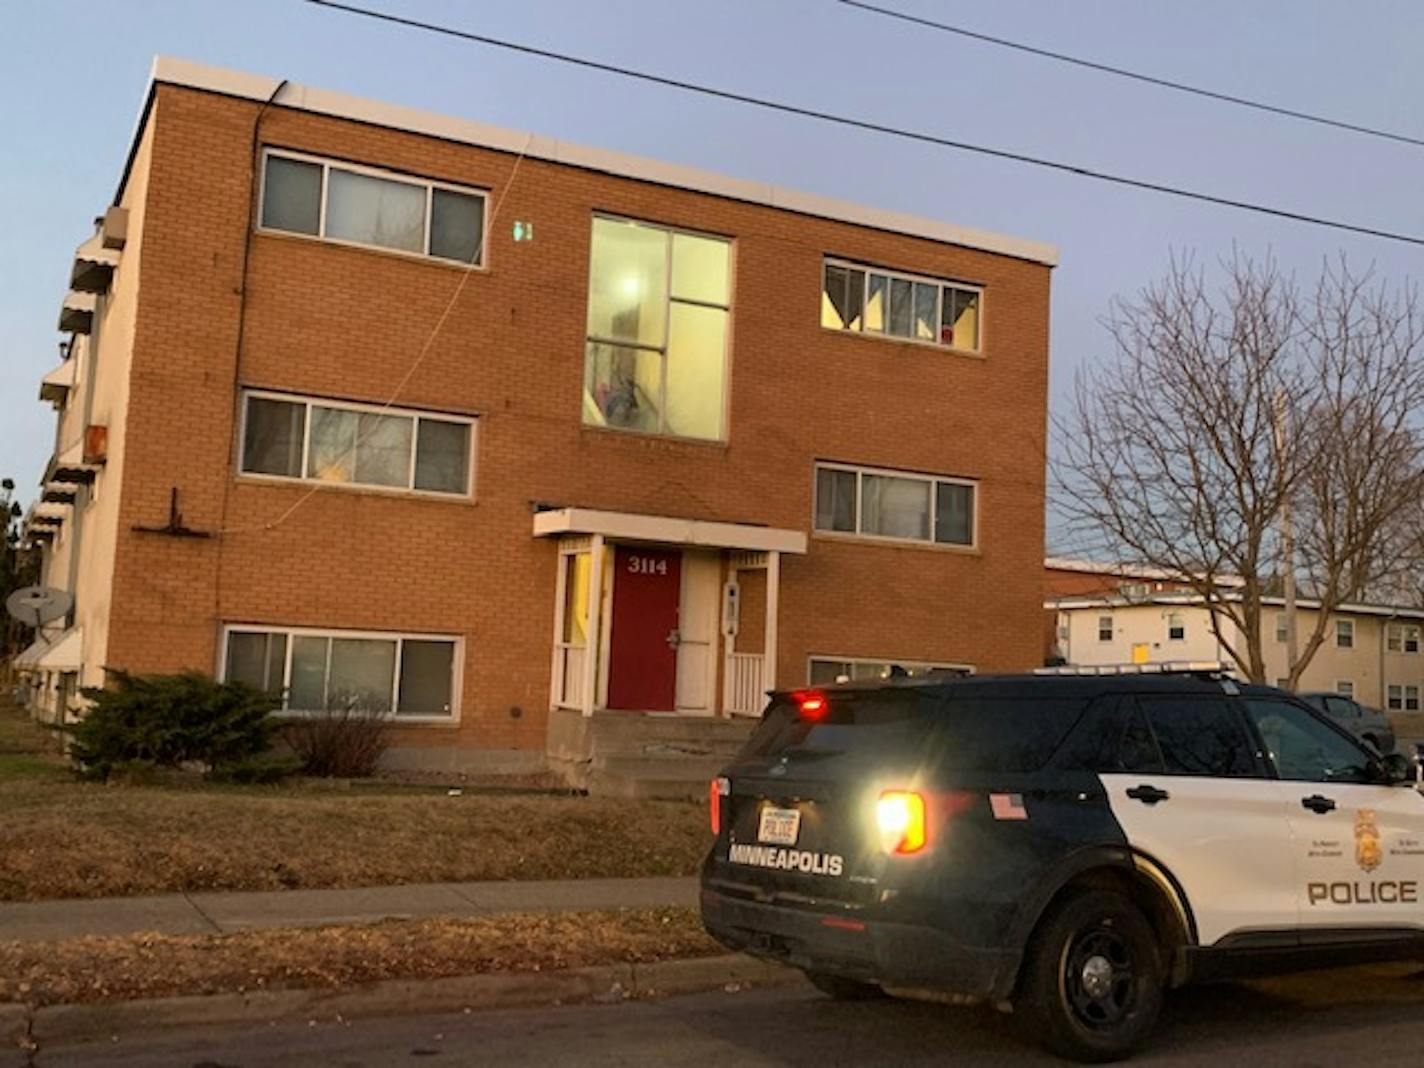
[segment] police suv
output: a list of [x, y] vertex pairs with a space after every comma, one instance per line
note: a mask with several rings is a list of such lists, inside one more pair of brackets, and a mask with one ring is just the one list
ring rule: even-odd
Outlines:
[[702, 872], [702, 915], [709, 933], [733, 949], [794, 965], [833, 997], [903, 996], [942, 1000], [985, 1000], [1012, 1009], [1055, 1052], [1084, 1061], [1118, 1060], [1143, 1042], [1155, 1023], [1165, 990], [1195, 980], [1397, 958], [1424, 961], [1424, 804], [1409, 760], [1380, 756], [1285, 692], [1202, 672], [1087, 676], [1057, 674], [849, 684], [777, 695], [738, 760], [711, 785], [711, 821], [716, 840]]

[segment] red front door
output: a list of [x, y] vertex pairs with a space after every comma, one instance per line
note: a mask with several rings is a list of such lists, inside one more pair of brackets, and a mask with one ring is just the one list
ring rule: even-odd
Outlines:
[[615, 546], [608, 686], [608, 708], [645, 711], [673, 711], [675, 707], [678, 616], [681, 586], [681, 552]]

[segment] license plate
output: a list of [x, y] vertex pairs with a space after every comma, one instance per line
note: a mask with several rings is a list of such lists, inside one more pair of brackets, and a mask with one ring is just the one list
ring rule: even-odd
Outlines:
[[761, 809], [758, 836], [758, 840], [763, 843], [790, 846], [796, 844], [799, 833], [799, 823], [801, 814], [798, 810], [769, 807]]

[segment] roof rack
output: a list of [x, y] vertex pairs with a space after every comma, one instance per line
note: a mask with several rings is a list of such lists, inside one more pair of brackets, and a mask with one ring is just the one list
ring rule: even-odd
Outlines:
[[1066, 665], [1033, 669], [1035, 675], [1089, 676], [1105, 676], [1151, 674], [1185, 674], [1215, 676], [1225, 676], [1228, 672], [1223, 663], [1212, 661], [1169, 661], [1165, 662], [1134, 664]]

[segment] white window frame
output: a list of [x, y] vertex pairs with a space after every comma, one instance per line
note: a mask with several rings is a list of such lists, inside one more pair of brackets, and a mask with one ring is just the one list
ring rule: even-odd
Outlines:
[[[1096, 629], [1097, 639], [1099, 643], [1109, 643], [1113, 641], [1115, 636], [1114, 616], [1110, 615], [1098, 615], [1096, 623]], [[1104, 620], [1107, 624], [1107, 629], [1106, 638], [1104, 635]]]
[[[901, 545], [911, 545], [951, 551], [974, 552], [979, 551], [979, 532], [982, 503], [979, 480], [959, 476], [937, 475], [825, 461], [814, 461], [812, 482], [812, 531], [816, 536], [850, 540], [880, 542]], [[930, 484], [929, 539], [912, 538], [862, 532], [862, 479], [867, 475], [922, 481]], [[855, 531], [843, 531], [819, 528], [816, 524], [818, 508], [817, 494], [819, 473], [822, 469], [856, 473]], [[937, 490], [934, 484], [940, 482], [971, 487], [973, 506], [970, 543], [940, 542], [935, 540], [937, 517]]]
[[[475, 461], [477, 454], [478, 418], [425, 410], [328, 399], [261, 389], [244, 389], [238, 430], [237, 455], [237, 474], [240, 479], [284, 483], [307, 483], [325, 488], [400, 496], [413, 496], [451, 501], [469, 501], [474, 499]], [[411, 454], [406, 487], [352, 481], [338, 482], [311, 477], [307, 474], [313, 411], [314, 407], [353, 412], [413, 418]], [[300, 474], [296, 476], [244, 471], [249, 402], [252, 398], [304, 405], [305, 412]], [[414, 480], [418, 451], [419, 419], [469, 426], [469, 436], [465, 486], [462, 492], [414, 488]]]
[[1282, 612], [1278, 612], [1275, 616], [1275, 632], [1274, 630], [1275, 641], [1279, 643], [1285, 643], [1288, 639], [1288, 623], [1286, 613]]
[[914, 669], [951, 671], [972, 675], [976, 673], [975, 665], [965, 663], [951, 663], [935, 660], [927, 661], [888, 657], [844, 656], [829, 654], [813, 654], [807, 657], [806, 682], [811, 686], [812, 668], [816, 662], [852, 665], [873, 665], [900, 666], [908, 671]]
[[1403, 688], [1403, 711], [1407, 712], [1420, 710], [1420, 687], [1417, 685], [1406, 684]]
[[[731, 349], [734, 323], [732, 299], [735, 292], [736, 242], [730, 236], [668, 225], [650, 220], [594, 211], [589, 226], [590, 242], [585, 307], [584, 346], [585, 374], [587, 370], [589, 346], [594, 344], [657, 353], [660, 359], [660, 381], [658, 403], [659, 430], [650, 431], [590, 423], [580, 416], [581, 424], [585, 429], [660, 438], [679, 441], [725, 444], [730, 438]], [[592, 236], [594, 221], [601, 220], [649, 228], [665, 233], [669, 240], [665, 269], [663, 336], [659, 345], [616, 339], [589, 333], [587, 319], [592, 297], [591, 287], [593, 255]], [[727, 316], [723, 342], [723, 388], [720, 434], [715, 438], [677, 434], [666, 430], [667, 406], [668, 359], [673, 306], [677, 304], [723, 311]], [[728, 251], [727, 304], [674, 296], [672, 292], [673, 262], [673, 237], [679, 235], [726, 243]]]
[[[377, 251], [468, 270], [488, 271], [490, 199], [488, 190], [292, 150], [264, 146], [261, 160], [259, 200], [255, 221], [256, 232], [320, 241], [336, 245]], [[423, 188], [425, 192], [423, 251], [418, 252], [348, 239], [328, 236], [326, 232], [329, 172], [333, 168], [356, 174]], [[321, 166], [319, 201], [318, 228], [315, 234], [264, 226], [267, 160], [274, 157]], [[437, 189], [480, 198], [481, 204], [481, 237], [477, 250], [477, 259], [470, 263], [430, 253], [433, 195]]]
[[[825, 267], [832, 266], [865, 272], [865, 286], [862, 296], [861, 328], [857, 330], [846, 327], [829, 327], [822, 322], [822, 328], [837, 333], [846, 333], [892, 341], [910, 343], [953, 353], [982, 357], [985, 346], [985, 286], [884, 268], [833, 256], [824, 256], [819, 281], [819, 291], [823, 299], [825, 294]], [[896, 280], [939, 286], [936, 304], [936, 341], [892, 334], [887, 331], [872, 331], [864, 328], [864, 310], [868, 298], [869, 278], [872, 273]], [[943, 322], [943, 301], [946, 287], [978, 294], [977, 346], [971, 349], [946, 344], [938, 339]]]
[[1388, 684], [1386, 688], [1386, 709], [1392, 711], [1403, 711], [1403, 696], [1404, 688], [1402, 684]]
[[1355, 691], [1354, 682], [1352, 679], [1337, 679], [1335, 683], [1335, 695], [1353, 700]]
[[1388, 625], [1387, 632], [1387, 648], [1389, 652], [1413, 655], [1419, 653], [1421, 644], [1421, 629], [1418, 624], [1400, 623], [1393, 623]]
[[[461, 700], [463, 685], [464, 637], [454, 634], [383, 631], [371, 631], [250, 624], [224, 624], [218, 654], [217, 678], [226, 680], [229, 640], [233, 633], [281, 634], [286, 637], [282, 687], [283, 707], [275, 714], [298, 719], [322, 714], [320, 710], [287, 709], [286, 702], [290, 684], [294, 642], [297, 637], [394, 641], [397, 645], [394, 664], [391, 709], [380, 717], [391, 725], [410, 724], [457, 725], [461, 719]], [[435, 714], [398, 714], [396, 708], [399, 692], [403, 644], [406, 640], [453, 642], [450, 711], [449, 715]]]
[[[1169, 642], [1186, 642], [1186, 622], [1184, 614], [1179, 612], [1169, 612], [1166, 617], [1167, 625], [1167, 638]], [[1176, 636], [1172, 635], [1174, 629], [1178, 629], [1181, 633]], [[1173, 620], [1178, 620], [1178, 626], [1174, 628]]]
[[1355, 626], [1353, 619], [1336, 619], [1335, 624], [1335, 644], [1337, 648], [1348, 649], [1354, 649]]

